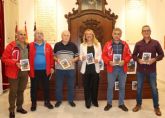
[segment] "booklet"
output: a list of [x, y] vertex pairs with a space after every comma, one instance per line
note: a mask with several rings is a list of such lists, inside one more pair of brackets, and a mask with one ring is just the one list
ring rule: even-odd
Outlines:
[[119, 90], [119, 81], [115, 81], [115, 89], [116, 91]]
[[104, 70], [104, 64], [103, 60], [100, 60], [99, 63], [100, 70]]
[[132, 81], [132, 90], [137, 90], [137, 81]]
[[127, 69], [127, 74], [136, 74], [136, 69], [137, 65], [136, 60], [135, 62], [132, 58], [128, 64], [127, 63], [128, 71]]
[[70, 67], [71, 66], [67, 59], [64, 59], [60, 61], [60, 65], [61, 65], [63, 69], [66, 69]]
[[29, 71], [30, 70], [29, 59], [22, 59], [21, 61], [20, 59], [21, 71]]
[[87, 59], [87, 64], [93, 64], [94, 62], [94, 60], [93, 53], [88, 53], [86, 57]]
[[113, 63], [114, 61], [115, 65], [119, 65], [119, 63], [121, 60], [121, 54], [113, 54]]
[[142, 60], [146, 62], [147, 64], [148, 62], [151, 58], [151, 54], [152, 53], [144, 52], [142, 56]]

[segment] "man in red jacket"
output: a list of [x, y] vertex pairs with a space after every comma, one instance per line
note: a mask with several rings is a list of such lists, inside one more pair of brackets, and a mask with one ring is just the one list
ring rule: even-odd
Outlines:
[[107, 76], [108, 82], [107, 99], [107, 104], [104, 109], [106, 111], [107, 111], [112, 107], [113, 93], [113, 89], [116, 79], [118, 79], [119, 83], [119, 108], [123, 110], [124, 111], [128, 111], [127, 107], [124, 105], [125, 91], [125, 86], [127, 74], [127, 65], [129, 62], [131, 58], [131, 53], [128, 44], [120, 39], [122, 34], [122, 33], [121, 29], [117, 28], [115, 28], [112, 33], [113, 39], [107, 42], [104, 47], [103, 50], [102, 57], [104, 61], [104, 62], [107, 66], [107, 71], [108, 75]]
[[8, 78], [9, 84], [10, 84], [9, 91], [9, 110], [10, 114], [9, 117], [11, 118], [15, 118], [15, 112], [14, 114], [15, 108], [15, 102], [17, 107], [17, 112], [24, 114], [28, 113], [27, 112], [27, 111], [23, 109], [22, 105], [24, 100], [23, 95], [25, 89], [28, 81], [28, 71], [21, 71], [21, 67], [20, 60], [24, 59], [28, 59], [28, 47], [26, 41], [25, 43], [26, 35], [26, 34], [24, 30], [19, 30], [17, 34], [17, 40], [12, 42], [8, 44], [2, 56], [2, 62], [5, 63], [5, 73]]
[[44, 106], [48, 108], [49, 109], [53, 109], [53, 105], [50, 103], [49, 92], [49, 77], [54, 71], [54, 66], [53, 51], [51, 45], [44, 41], [44, 35], [42, 31], [41, 30], [37, 30], [34, 35], [35, 39], [34, 42], [30, 43], [29, 46], [29, 54], [30, 68], [31, 86], [31, 100], [32, 102], [31, 111], [35, 111], [36, 109], [37, 103], [36, 105], [37, 97], [37, 89], [39, 82], [41, 82], [43, 86], [44, 94]]

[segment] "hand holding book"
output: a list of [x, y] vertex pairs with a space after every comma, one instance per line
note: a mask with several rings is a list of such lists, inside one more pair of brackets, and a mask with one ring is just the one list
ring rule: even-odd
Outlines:
[[30, 70], [29, 59], [21, 59], [20, 62], [21, 68], [20, 66], [21, 70], [22, 71], [29, 71]]
[[70, 65], [72, 65], [74, 62], [75, 64], [74, 59], [70, 59], [72, 60], [69, 60]]
[[82, 61], [86, 60], [86, 56], [82, 56]]
[[138, 59], [138, 63], [141, 64], [145, 64], [145, 63], [142, 59]]
[[20, 70], [21, 68], [21, 66], [19, 62], [17, 62], [16, 65]]
[[71, 66], [68, 60], [66, 59], [62, 59], [64, 60], [60, 60], [60, 62], [59, 62], [63, 69], [66, 69], [70, 67]]
[[150, 65], [154, 63], [155, 61], [156, 63], [156, 59], [155, 58], [151, 58], [148, 63]]
[[113, 61], [109, 61], [109, 63], [111, 66], [115, 66], [115, 63]]
[[115, 65], [123, 66], [125, 62], [123, 61], [125, 60], [123, 60], [119, 61], [116, 65], [116, 63], [112, 61], [109, 61], [109, 64], [112, 66], [117, 66]]
[[121, 54], [114, 54], [113, 57], [113, 61], [114, 65], [120, 65], [120, 61], [122, 66], [123, 61], [122, 63], [121, 61]]
[[54, 69], [52, 67], [51, 70], [51, 74], [54, 73]]
[[94, 59], [95, 64], [96, 63], [99, 63], [99, 60], [98, 59]]
[[142, 56], [142, 60], [143, 62], [141, 63], [146, 64], [150, 64], [149, 61], [150, 63], [151, 57], [151, 53], [147, 52], [144, 52]]
[[123, 66], [124, 64], [124, 60], [122, 60], [119, 62], [119, 66]]

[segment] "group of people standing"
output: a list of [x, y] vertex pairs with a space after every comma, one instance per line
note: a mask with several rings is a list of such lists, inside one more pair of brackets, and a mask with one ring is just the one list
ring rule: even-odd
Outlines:
[[[112, 107], [113, 93], [114, 84], [117, 78], [119, 82], [119, 100], [118, 107], [124, 111], [128, 111], [128, 109], [124, 103], [125, 95], [125, 89], [127, 74], [127, 65], [132, 57], [137, 63], [137, 99], [136, 97], [137, 105], [133, 108], [133, 112], [137, 112], [141, 109], [142, 101], [142, 91], [144, 79], [147, 75], [151, 88], [155, 113], [156, 115], [161, 116], [161, 112], [159, 106], [158, 92], [157, 87], [156, 66], [156, 62], [160, 60], [164, 57], [164, 53], [158, 41], [151, 38], [151, 31], [150, 26], [146, 25], [142, 27], [142, 33], [143, 39], [137, 42], [132, 55], [128, 45], [125, 41], [121, 40], [122, 32], [120, 28], [113, 29], [112, 36], [113, 38], [107, 42], [104, 46], [102, 52], [101, 44], [97, 39], [93, 30], [91, 29], [86, 29], [83, 36], [83, 41], [80, 45], [80, 52], [76, 45], [70, 41], [70, 31], [63, 31], [61, 35], [62, 40], [54, 45], [54, 51], [50, 44], [45, 41], [43, 32], [39, 30], [36, 30], [34, 36], [34, 41], [29, 44], [25, 42], [26, 36], [25, 30], [19, 30], [17, 34], [17, 39], [7, 45], [5, 50], [2, 56], [2, 62], [5, 63], [5, 72], [10, 84], [9, 99], [9, 118], [15, 118], [15, 106], [17, 106], [17, 112], [24, 114], [28, 113], [23, 107], [24, 96], [23, 95], [25, 89], [28, 81], [28, 75], [30, 76], [31, 84], [31, 111], [36, 111], [37, 107], [37, 92], [38, 84], [42, 84], [43, 88], [44, 98], [44, 106], [49, 109], [53, 109], [53, 105], [50, 103], [49, 90], [49, 78], [55, 70], [55, 94], [56, 100], [55, 107], [59, 107], [62, 103], [63, 97], [63, 86], [65, 79], [67, 84], [68, 92], [68, 102], [71, 107], [75, 107], [74, 98], [75, 69], [75, 64], [79, 59], [82, 63], [80, 71], [83, 79], [84, 92], [85, 106], [89, 109], [92, 105], [99, 108], [98, 100], [99, 74], [102, 69], [99, 62], [105, 62], [107, 69], [107, 80], [108, 84], [107, 93], [107, 104], [103, 110], [107, 111]], [[30, 71], [21, 71], [21, 65], [19, 61], [23, 59], [29, 59], [30, 67]], [[151, 58], [146, 63], [142, 58], [143, 53], [151, 53]], [[113, 60], [115, 54], [121, 55], [121, 61], [120, 59], [117, 65]], [[62, 67], [66, 65], [66, 68]], [[61, 63], [64, 62], [64, 65]], [[91, 61], [90, 63], [87, 61]]]

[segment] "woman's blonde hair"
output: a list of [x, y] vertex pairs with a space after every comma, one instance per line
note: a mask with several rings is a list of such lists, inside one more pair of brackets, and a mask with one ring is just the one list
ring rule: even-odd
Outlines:
[[83, 44], [86, 44], [87, 42], [86, 38], [86, 34], [87, 32], [91, 32], [93, 37], [92, 42], [93, 40], [93, 44], [97, 46], [99, 42], [96, 37], [94, 31], [91, 29], [87, 29], [84, 31], [83, 40]]

